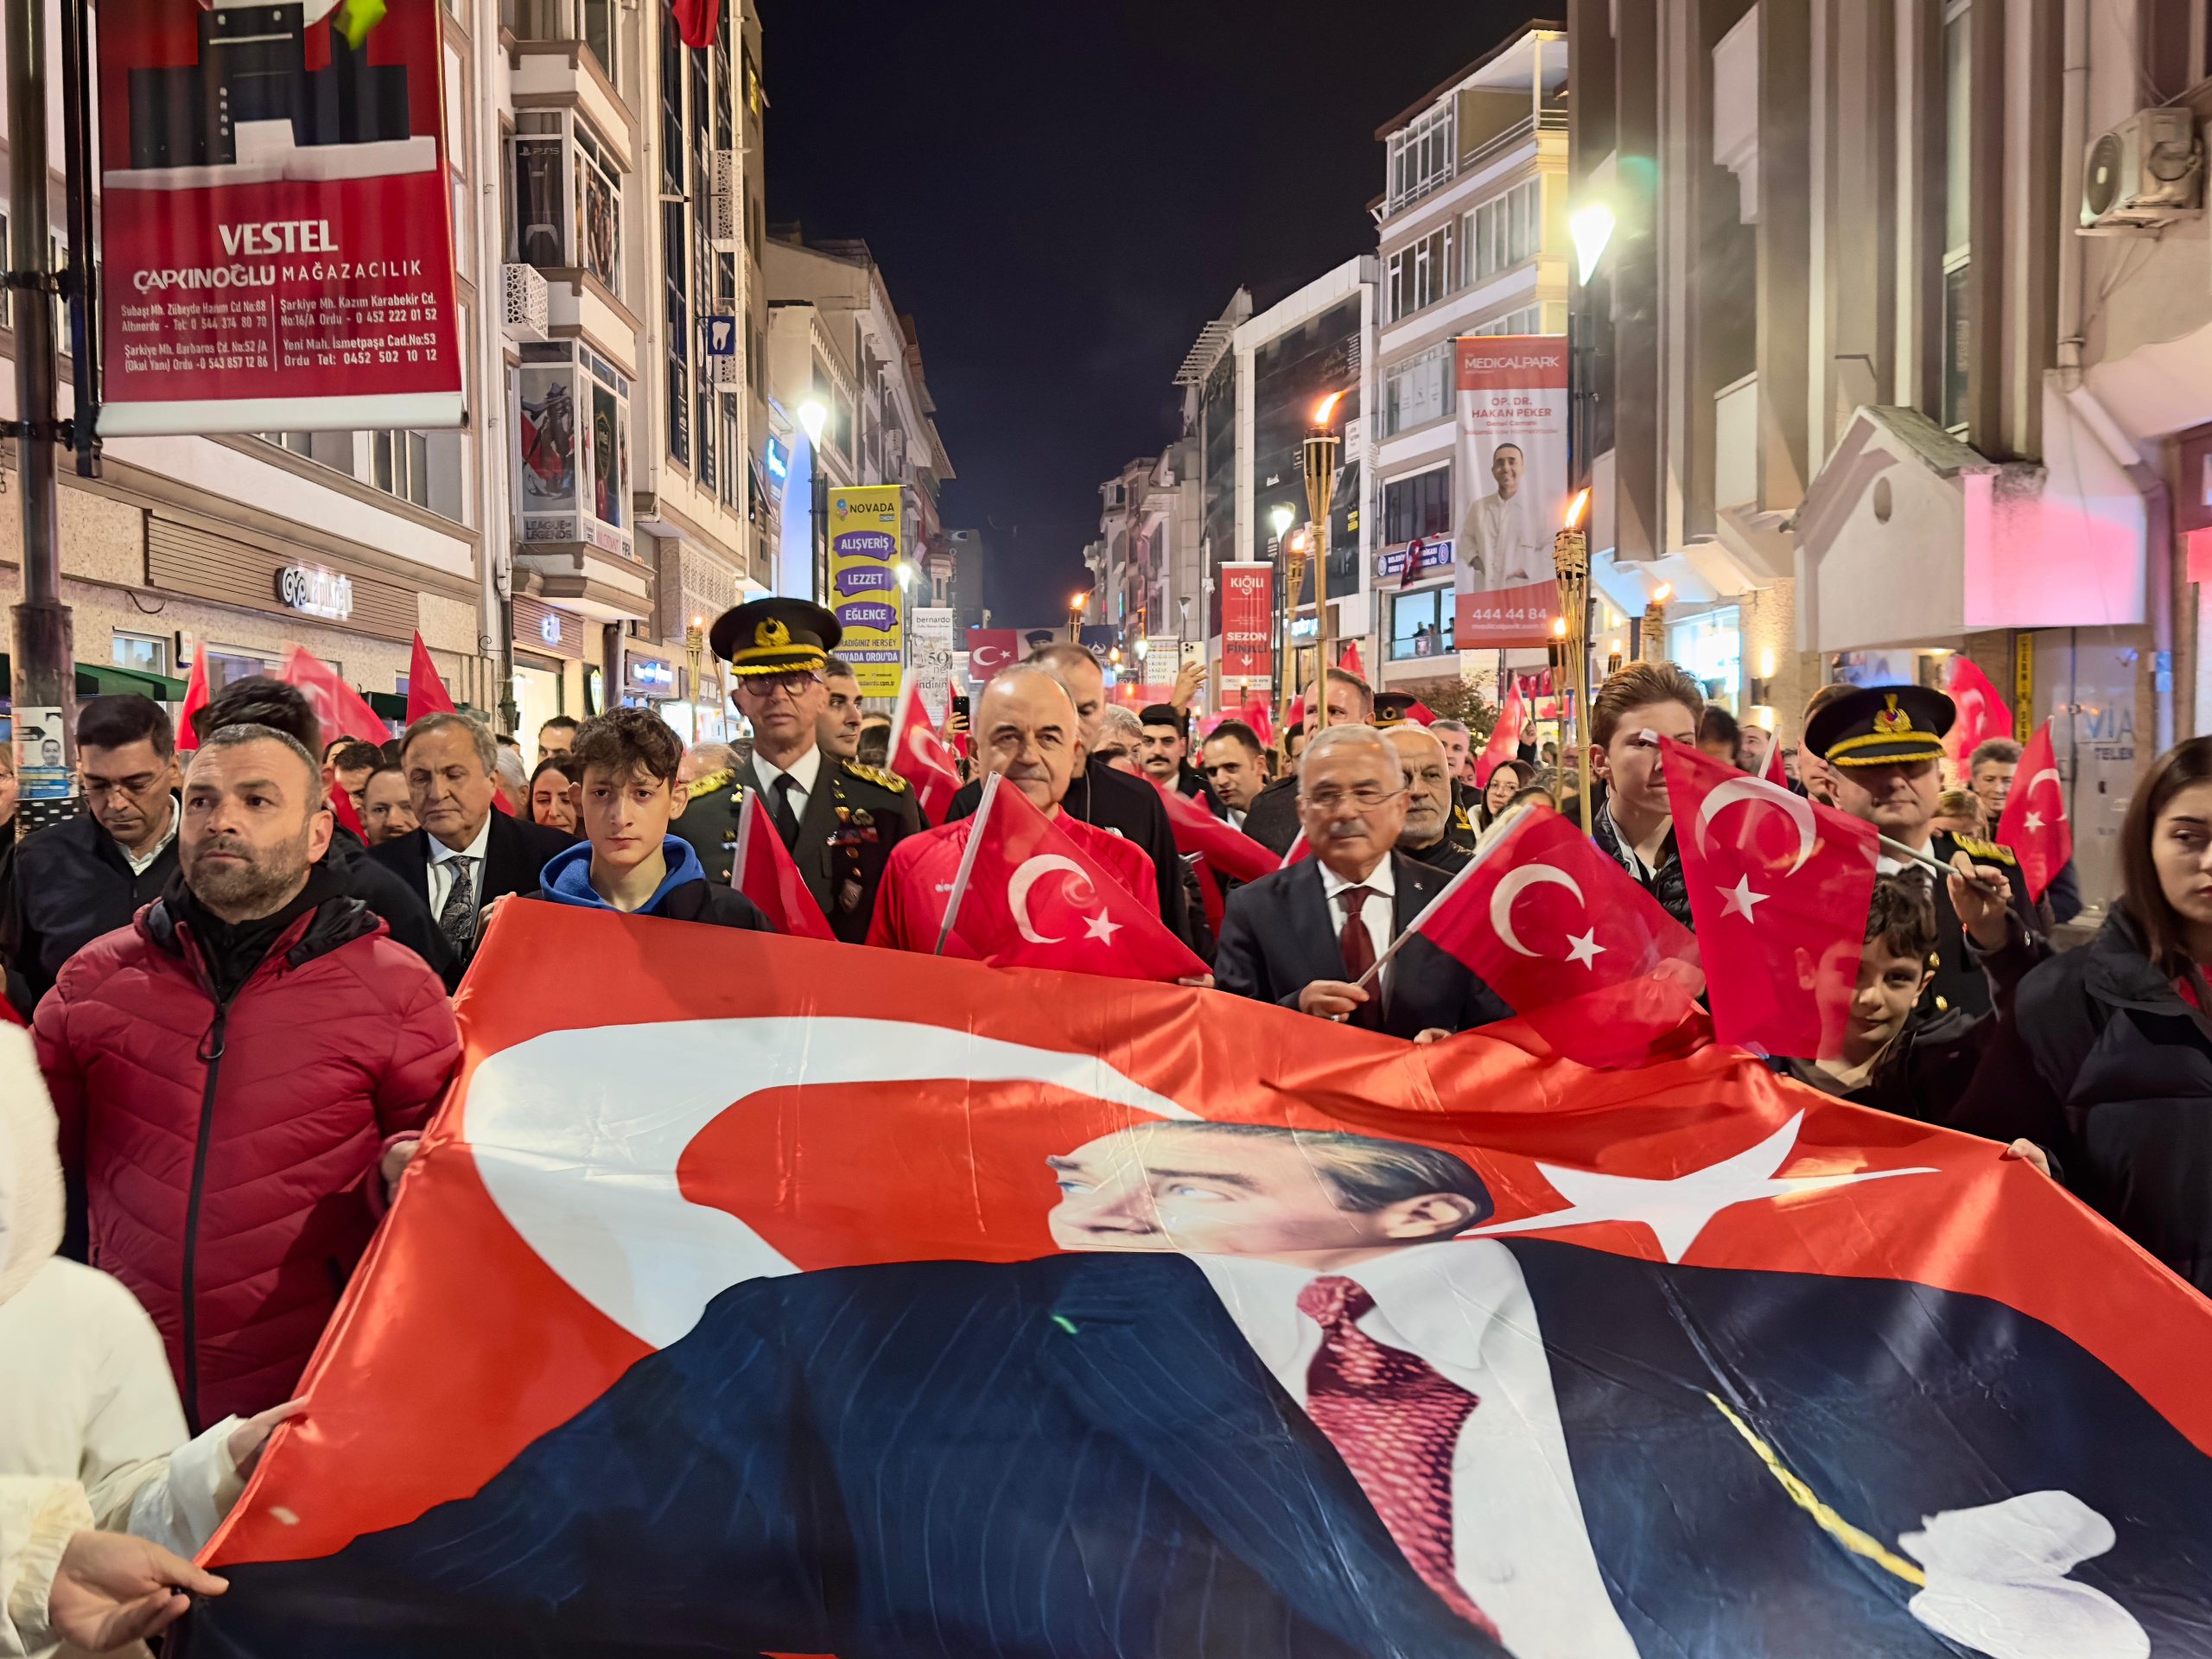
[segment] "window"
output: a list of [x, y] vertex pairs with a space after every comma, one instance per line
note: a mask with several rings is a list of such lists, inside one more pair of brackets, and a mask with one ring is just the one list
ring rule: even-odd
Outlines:
[[689, 355], [690, 324], [688, 283], [689, 262], [685, 256], [685, 206], [684, 49], [674, 29], [662, 29], [661, 260], [664, 279], [664, 413], [668, 455], [679, 465], [689, 467], [691, 458]]
[[[622, 292], [621, 174], [613, 153], [588, 124], [563, 111], [527, 111], [517, 112], [515, 132], [510, 140], [512, 198], [507, 206], [511, 257], [542, 269], [588, 270], [619, 298]], [[566, 173], [573, 173], [573, 194], [563, 186]]]
[[211, 698], [219, 696], [227, 686], [240, 679], [258, 676], [276, 676], [280, 667], [277, 659], [257, 654], [245, 649], [203, 645], [200, 660], [205, 664], [208, 694]]
[[371, 433], [371, 481], [378, 489], [427, 508], [429, 498], [428, 435], [419, 432], [380, 430]]
[[1970, 243], [1972, 178], [1971, 9], [1965, 0], [1952, 0], [1946, 9], [1943, 33], [1945, 87], [1945, 137], [1944, 245], [1942, 264], [1941, 421], [1948, 428], [1962, 433], [1967, 422], [1973, 332], [1969, 303]]
[[617, 35], [614, 0], [582, 0], [582, 41], [586, 49], [591, 53], [610, 84], [618, 84], [615, 41]]
[[112, 635], [111, 660], [115, 665], [141, 672], [168, 677], [170, 659], [170, 641], [166, 638], [139, 635], [118, 631]]
[[519, 541], [537, 543], [586, 543], [625, 556], [630, 556], [629, 516], [628, 382], [613, 366], [578, 340], [522, 343], [516, 375], [516, 454], [520, 499]]
[[1383, 486], [1383, 540], [1385, 546], [1400, 546], [1417, 538], [1447, 536], [1451, 533], [1451, 468], [1446, 465], [1408, 478], [1389, 480]]
[[1449, 341], [1437, 345], [1383, 371], [1381, 402], [1382, 435], [1387, 437], [1442, 416], [1449, 411], [1453, 351]]
[[620, 174], [611, 152], [588, 125], [577, 120], [573, 126], [575, 145], [577, 221], [579, 242], [576, 261], [618, 297], [623, 293], [620, 233]]
[[1395, 321], [1436, 302], [1451, 290], [1454, 230], [1448, 225], [1392, 255], [1389, 259], [1388, 320]]
[[1388, 657], [1392, 660], [1440, 657], [1453, 652], [1456, 596], [1451, 583], [1391, 596], [1391, 625]]
[[1531, 179], [1461, 216], [1462, 270], [1459, 284], [1483, 279], [1529, 260], [1542, 251], [1541, 181]]
[[1392, 211], [1430, 192], [1452, 178], [1455, 159], [1456, 100], [1447, 99], [1392, 137], [1389, 149], [1389, 208]]
[[1469, 332], [1479, 335], [1531, 334], [1543, 332], [1544, 307], [1529, 306], [1477, 326]]

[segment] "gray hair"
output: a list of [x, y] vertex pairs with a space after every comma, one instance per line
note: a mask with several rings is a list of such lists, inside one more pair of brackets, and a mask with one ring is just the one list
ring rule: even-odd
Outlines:
[[500, 747], [496, 752], [492, 774], [506, 788], [507, 798], [518, 807], [528, 799], [530, 792], [530, 775], [519, 753]]
[[1101, 710], [1099, 725], [1102, 736], [1109, 728], [1140, 741], [1143, 736], [1143, 726], [1135, 712], [1122, 705], [1112, 704]]
[[2022, 746], [2014, 740], [2000, 737], [1986, 740], [1973, 751], [1967, 764], [1968, 777], [1986, 761], [2018, 766], [2023, 753]]
[[1375, 727], [1359, 724], [1327, 725], [1311, 737], [1300, 757], [1300, 792], [1302, 797], [1305, 779], [1314, 761], [1332, 750], [1355, 747], [1370, 748], [1386, 766], [1394, 777], [1400, 772], [1399, 756], [1394, 745]]
[[499, 747], [489, 727], [480, 721], [457, 712], [438, 712], [422, 716], [408, 726], [400, 741], [400, 751], [403, 765], [407, 750], [418, 737], [445, 730], [461, 730], [468, 736], [484, 773], [488, 777], [495, 775]]
[[323, 793], [321, 767], [306, 747], [290, 734], [274, 727], [251, 722], [218, 727], [201, 739], [194, 755], [260, 741], [273, 742], [290, 752], [306, 770], [311, 785], [311, 791], [319, 803]]
[[1454, 719], [1440, 719], [1431, 723], [1428, 728], [1432, 733], [1441, 732], [1450, 732], [1471, 737], [1471, 733], [1466, 722]]

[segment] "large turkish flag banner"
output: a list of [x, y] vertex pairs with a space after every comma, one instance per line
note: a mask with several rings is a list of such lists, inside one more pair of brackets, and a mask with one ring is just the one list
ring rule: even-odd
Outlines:
[[[499, 908], [460, 999], [463, 1067], [303, 1382], [307, 1414], [283, 1428], [207, 1555], [232, 1585], [190, 1616], [189, 1659], [694, 1653], [1109, 1659], [1790, 1654], [1791, 1657], [2202, 1654], [2212, 1572], [2212, 1306], [2044, 1178], [1990, 1143], [1849, 1106], [1782, 1079], [1739, 1048], [1704, 1044], [1634, 1071], [1585, 1071], [1514, 1023], [1423, 1048], [1210, 991], [988, 966], [520, 901]], [[1418, 1481], [1390, 1458], [1428, 1446]]]

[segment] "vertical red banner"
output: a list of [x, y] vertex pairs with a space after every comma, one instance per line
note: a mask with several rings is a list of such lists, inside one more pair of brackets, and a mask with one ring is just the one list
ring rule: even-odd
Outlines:
[[458, 426], [463, 388], [455, 306], [452, 184], [443, 149], [443, 72], [438, 0], [215, 9], [170, 0], [103, 0], [98, 31], [103, 284], [104, 435]]
[[1220, 568], [1223, 598], [1223, 649], [1222, 677], [1226, 680], [1266, 679], [1272, 669], [1271, 628], [1274, 566], [1266, 562], [1225, 563]]

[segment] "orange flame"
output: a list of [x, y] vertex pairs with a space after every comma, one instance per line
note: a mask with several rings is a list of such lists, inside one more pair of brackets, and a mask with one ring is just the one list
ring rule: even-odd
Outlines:
[[1316, 406], [1313, 423], [1316, 428], [1326, 427], [1330, 423], [1335, 407], [1344, 395], [1340, 391], [1326, 395]]
[[1656, 603], [1663, 603], [1671, 596], [1672, 589], [1671, 583], [1662, 583], [1649, 594], [1650, 601]]
[[1592, 492], [1586, 486], [1573, 497], [1567, 511], [1563, 527], [1571, 531], [1580, 527], [1586, 512]]
[[1554, 638], [1564, 639], [1567, 632], [1567, 620], [1562, 614], [1552, 618], [1550, 631]]

